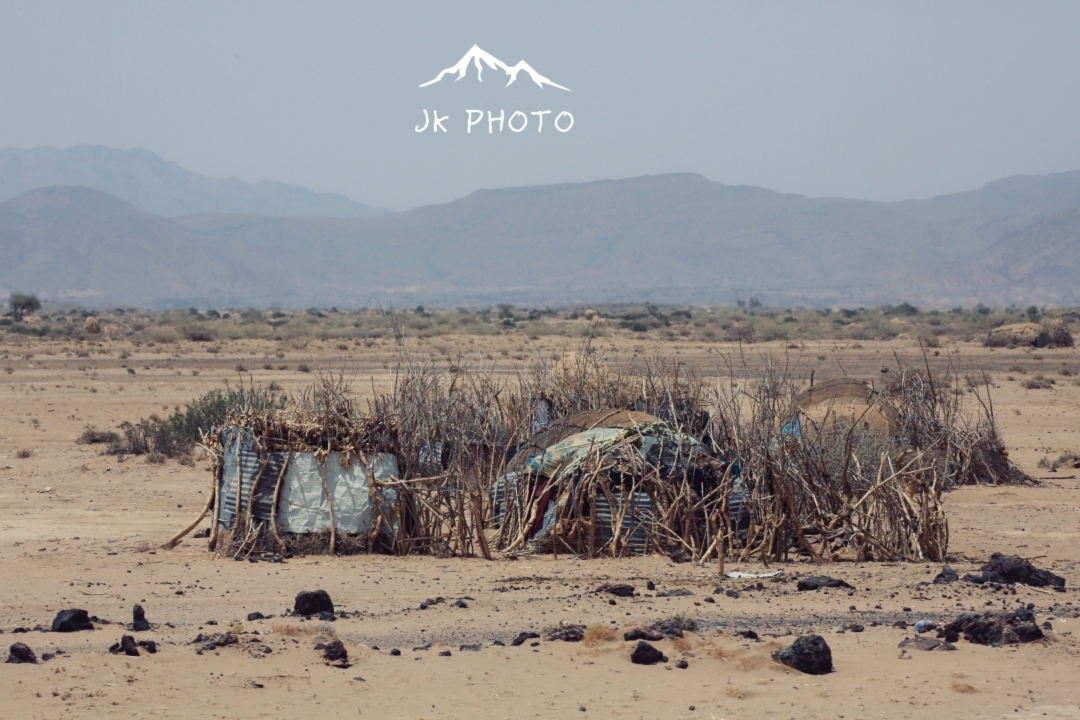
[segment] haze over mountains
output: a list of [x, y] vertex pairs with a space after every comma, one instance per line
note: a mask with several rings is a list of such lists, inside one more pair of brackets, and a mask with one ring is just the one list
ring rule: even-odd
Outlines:
[[[472, 305], [506, 302], [527, 305], [646, 301], [677, 304], [730, 303], [756, 294], [766, 304], [861, 305], [907, 301], [932, 306], [987, 304], [1080, 304], [1080, 172], [1008, 178], [972, 191], [923, 200], [888, 203], [782, 194], [756, 187], [723, 185], [689, 173], [595, 182], [479, 191], [454, 202], [372, 217], [328, 217], [351, 201], [292, 188], [277, 207], [269, 193], [250, 201], [264, 210], [226, 213], [182, 210], [191, 207], [237, 207], [235, 185], [227, 181], [140, 184], [139, 168], [156, 167], [149, 152], [94, 150], [108, 169], [84, 161], [80, 177], [27, 169], [8, 151], [0, 152], [0, 198], [36, 178], [68, 178], [64, 186], [33, 189], [0, 204], [0, 291], [34, 291], [44, 298], [98, 304], [233, 306], [370, 306], [374, 303]], [[128, 177], [114, 187], [123, 197], [81, 185], [80, 178]], [[169, 169], [165, 178], [195, 176], [158, 158]], [[322, 218], [297, 210], [325, 203]]]
[[193, 173], [146, 150], [118, 150], [92, 144], [59, 149], [52, 147], [0, 150], [0, 201], [7, 200], [33, 189], [52, 186], [84, 186], [111, 194], [144, 211], [166, 217], [205, 213], [244, 213], [272, 216], [319, 216], [349, 218], [368, 217], [391, 213], [385, 208], [373, 208], [351, 200], [343, 195], [315, 192], [299, 186], [267, 181], [249, 183], [235, 178], [215, 179]]

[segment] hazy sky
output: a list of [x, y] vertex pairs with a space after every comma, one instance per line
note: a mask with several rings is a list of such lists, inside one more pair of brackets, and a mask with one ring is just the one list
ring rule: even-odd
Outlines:
[[[397, 209], [452, 200], [479, 189], [689, 171], [729, 184], [749, 184], [810, 195], [895, 200], [966, 190], [1005, 176], [1080, 169], [1080, 3], [1070, 2], [673, 2], [408, 3], [404, 2], [57, 2], [0, 0], [0, 147], [85, 144], [146, 148], [201, 174], [290, 182]], [[571, 92], [534, 86], [523, 73], [509, 89], [500, 70], [419, 88], [460, 59], [474, 43], [511, 66], [522, 60]], [[567, 133], [535, 132], [535, 115], [524, 132], [487, 133], [487, 120], [465, 133], [467, 108], [495, 112], [572, 112], [575, 126]], [[448, 116], [446, 133], [416, 133], [414, 128], [432, 108]]]

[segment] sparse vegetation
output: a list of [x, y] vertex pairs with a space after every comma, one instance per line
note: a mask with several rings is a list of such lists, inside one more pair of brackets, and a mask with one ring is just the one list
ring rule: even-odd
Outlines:
[[16, 457], [20, 459], [28, 459], [33, 455], [33, 451], [29, 449], [24, 448], [16, 451]]

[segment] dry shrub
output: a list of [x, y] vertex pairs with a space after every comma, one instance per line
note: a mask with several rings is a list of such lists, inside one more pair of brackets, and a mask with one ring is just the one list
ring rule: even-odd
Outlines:
[[1053, 347], [1074, 347], [1074, 339], [1066, 323], [1063, 320], [1057, 319], [1050, 322], [1046, 327], [1046, 331], [1049, 338], [1050, 345]]
[[1045, 377], [1041, 374], [1037, 374], [1032, 377], [1026, 379], [1021, 382], [1022, 386], [1027, 389], [1051, 389], [1055, 382], [1054, 380]]
[[585, 646], [592, 647], [604, 643], [613, 642], [618, 639], [617, 633], [607, 625], [595, 624], [587, 627], [584, 632], [583, 642]]
[[733, 685], [726, 685], [724, 692], [727, 697], [734, 699], [743, 699], [748, 695], [743, 689]]
[[98, 430], [91, 426], [87, 426], [77, 440], [77, 444], [110, 444], [120, 442], [120, 435], [114, 431]]
[[16, 451], [16, 457], [19, 459], [28, 459], [33, 455], [33, 451], [29, 449], [24, 448]]
[[301, 628], [293, 624], [281, 623], [275, 623], [270, 627], [273, 633], [289, 636], [300, 634]]
[[685, 638], [676, 638], [672, 640], [672, 644], [675, 649], [681, 652], [689, 652], [693, 646], [689, 640]]
[[949, 685], [950, 690], [963, 694], [973, 694], [977, 692], [976, 688], [970, 684], [952, 680]]

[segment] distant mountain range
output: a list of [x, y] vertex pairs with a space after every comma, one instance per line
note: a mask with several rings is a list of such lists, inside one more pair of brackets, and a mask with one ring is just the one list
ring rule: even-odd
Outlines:
[[269, 181], [250, 183], [234, 178], [214, 179], [193, 173], [146, 150], [117, 150], [101, 146], [83, 145], [60, 149], [52, 147], [0, 150], [0, 201], [11, 199], [29, 190], [53, 186], [83, 186], [111, 194], [146, 212], [166, 217], [208, 213], [240, 213], [271, 216], [314, 216], [348, 218], [370, 217], [390, 213], [388, 209], [369, 207], [338, 194], [317, 193], [302, 187]]
[[[1008, 178], [973, 191], [918, 201], [888, 203], [783, 194], [760, 188], [724, 185], [687, 173], [608, 181], [479, 191], [454, 202], [369, 218], [300, 217], [207, 213], [162, 218], [100, 191], [76, 186], [39, 188], [0, 204], [0, 294], [15, 290], [91, 304], [235, 306], [372, 306], [376, 299], [403, 307], [416, 304], [477, 305], [505, 302], [533, 305], [644, 301], [681, 304], [726, 303], [755, 296], [770, 305], [865, 305], [906, 301], [928, 306], [1080, 303], [1080, 172]], [[10, 184], [0, 173], [0, 188]]]

